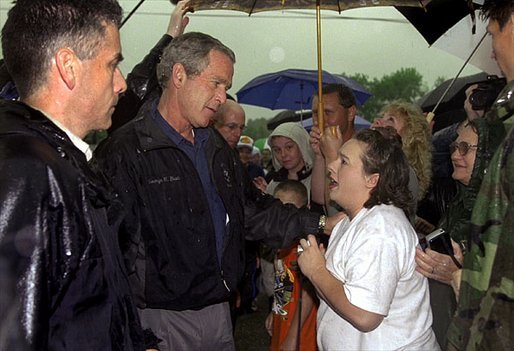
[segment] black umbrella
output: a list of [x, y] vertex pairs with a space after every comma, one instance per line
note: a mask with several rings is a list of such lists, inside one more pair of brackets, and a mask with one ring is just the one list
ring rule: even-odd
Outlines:
[[394, 6], [416, 29], [425, 39], [430, 46], [449, 29], [467, 15], [474, 15], [473, 2], [466, 0], [432, 0], [424, 8], [420, 8], [403, 6]]
[[[488, 80], [488, 73], [482, 72], [474, 75], [460, 77], [456, 79], [453, 85], [449, 90], [439, 105], [436, 112], [440, 113], [452, 110], [462, 109], [465, 101], [465, 91], [470, 85]], [[434, 89], [418, 100], [418, 104], [424, 112], [431, 112], [450, 84], [452, 83], [453, 79], [448, 79]]]

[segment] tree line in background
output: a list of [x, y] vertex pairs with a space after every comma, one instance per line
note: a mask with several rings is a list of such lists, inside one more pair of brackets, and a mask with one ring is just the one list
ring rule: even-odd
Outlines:
[[[393, 101], [398, 100], [403, 100], [409, 102], [415, 102], [420, 98], [446, 80], [448, 78], [442, 77], [437, 78], [431, 90], [424, 82], [422, 75], [414, 68], [403, 68], [390, 74], [382, 76], [381, 78], [371, 78], [365, 74], [359, 73], [352, 75], [343, 75], [356, 81], [372, 94], [365, 104], [358, 109], [358, 114], [369, 121], [373, 121], [377, 117], [384, 106]], [[267, 137], [270, 133], [266, 126], [268, 119], [262, 118], [247, 120], [247, 126], [244, 134], [256, 139]]]

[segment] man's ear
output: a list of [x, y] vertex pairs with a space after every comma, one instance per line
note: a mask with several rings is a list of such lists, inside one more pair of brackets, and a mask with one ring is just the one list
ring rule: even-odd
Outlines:
[[380, 176], [380, 174], [378, 173], [373, 173], [373, 174], [365, 176], [366, 182], [366, 186], [371, 189], [376, 187], [378, 183]]
[[184, 82], [187, 77], [187, 75], [184, 66], [180, 63], [175, 63], [172, 69], [171, 81], [174, 84], [176, 88], [180, 88], [184, 83]]
[[59, 73], [62, 80], [67, 86], [70, 90], [74, 88], [77, 83], [78, 65], [78, 59], [74, 51], [68, 48], [62, 48], [55, 54], [55, 61], [56, 67]]

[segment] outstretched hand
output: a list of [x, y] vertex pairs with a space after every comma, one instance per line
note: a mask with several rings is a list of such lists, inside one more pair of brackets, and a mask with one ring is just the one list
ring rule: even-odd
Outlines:
[[180, 0], [176, 5], [170, 17], [169, 26], [168, 24], [167, 34], [174, 38], [184, 33], [185, 28], [189, 22], [189, 18], [185, 15], [189, 12], [193, 12], [193, 8], [190, 6], [191, 0]]
[[254, 178], [253, 183], [261, 192], [266, 192], [267, 187], [268, 183], [266, 181], [262, 176], [257, 176], [259, 177]]

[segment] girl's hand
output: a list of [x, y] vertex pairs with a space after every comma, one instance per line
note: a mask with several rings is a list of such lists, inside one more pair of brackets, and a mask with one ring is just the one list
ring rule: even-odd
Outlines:
[[298, 258], [297, 262], [303, 274], [309, 279], [314, 275], [320, 270], [324, 270], [327, 268], [325, 267], [326, 261], [324, 256], [325, 252], [325, 249], [323, 245], [318, 246], [316, 238], [314, 235], [308, 235], [308, 239], [301, 239], [300, 244], [302, 249], [299, 249]]

